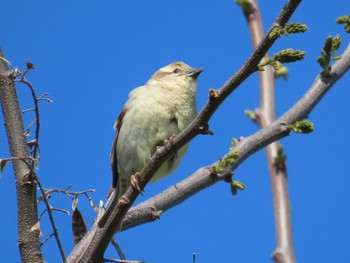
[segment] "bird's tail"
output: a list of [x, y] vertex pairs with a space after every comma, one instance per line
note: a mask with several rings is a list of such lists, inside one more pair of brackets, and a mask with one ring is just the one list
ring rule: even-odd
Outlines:
[[114, 207], [117, 205], [118, 199], [117, 189], [115, 188], [111, 188], [111, 189], [106, 202], [106, 206], [107, 208], [105, 212], [101, 217], [98, 222], [98, 227], [101, 228], [105, 225]]

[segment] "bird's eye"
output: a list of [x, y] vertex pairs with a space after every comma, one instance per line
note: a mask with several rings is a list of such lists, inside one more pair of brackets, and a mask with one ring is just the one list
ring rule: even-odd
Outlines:
[[181, 69], [177, 68], [173, 70], [173, 73], [181, 73], [182, 72]]

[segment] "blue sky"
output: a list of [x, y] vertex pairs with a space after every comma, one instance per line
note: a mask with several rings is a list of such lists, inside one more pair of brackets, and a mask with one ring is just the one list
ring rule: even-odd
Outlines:
[[[8, 60], [17, 67], [25, 69], [25, 60], [33, 62], [37, 68], [27, 76], [40, 95], [47, 91], [54, 104], [41, 103], [41, 158], [38, 174], [46, 188], [65, 188], [73, 183], [72, 190], [97, 189], [92, 196], [96, 203], [104, 199], [111, 182], [109, 154], [114, 134], [112, 127], [131, 90], [145, 83], [158, 68], [175, 61], [183, 61], [194, 67], [205, 68], [198, 80], [199, 84], [197, 99], [199, 109], [206, 103], [209, 88], [219, 88], [244, 62], [251, 53], [251, 44], [244, 17], [234, 1], [166, 1], [61, 1], [57, 2], [37, 1], [29, 3], [24, 1], [6, 2], [2, 4], [1, 18], [3, 22], [0, 44]], [[117, 237], [127, 257], [148, 262], [192, 262], [192, 253], [196, 253], [198, 262], [271, 262], [270, 256], [275, 247], [275, 237], [271, 190], [264, 151], [253, 156], [237, 169], [235, 177], [247, 184], [247, 189], [232, 198], [228, 184], [221, 182], [162, 215], [161, 220], [126, 231]], [[350, 262], [350, 228], [349, 195], [350, 175], [347, 167], [350, 129], [348, 113], [350, 74], [347, 74], [325, 97], [309, 117], [315, 124], [315, 132], [308, 135], [292, 135], [282, 141], [287, 155], [288, 174], [292, 207], [293, 230], [296, 253], [299, 262]], [[302, 3], [290, 21], [306, 23], [310, 29], [305, 34], [286, 37], [277, 41], [270, 54], [286, 48], [305, 50], [307, 54], [305, 60], [289, 65], [290, 73], [288, 81], [280, 79], [276, 82], [277, 115], [279, 116], [296, 102], [310, 86], [320, 69], [316, 61], [326, 37], [340, 33], [343, 39], [341, 50], [350, 42], [341, 25], [335, 25], [335, 18], [349, 13], [350, 3], [346, 0], [322, 2], [311, 0]], [[255, 75], [241, 85], [214, 115], [209, 124], [215, 136], [198, 136], [192, 141], [189, 151], [176, 172], [162, 181], [147, 186], [145, 194], [138, 202], [147, 199], [179, 181], [201, 167], [213, 163], [226, 153], [233, 137], [249, 136], [258, 129], [243, 113], [244, 109], [256, 109], [259, 103], [257, 79]], [[15, 190], [12, 168], [8, 165], [0, 179], [0, 198], [4, 215], [0, 219], [0, 258], [6, 262], [19, 262], [17, 239]], [[55, 215], [67, 255], [72, 250], [72, 244], [70, 216], [56, 212]], [[272, 23], [283, 5], [282, 1], [260, 1], [265, 29]], [[52, 238], [43, 248], [46, 262], [61, 262], [55, 242]], [[54, 195], [51, 199], [52, 205], [70, 210], [71, 200], [61, 195]], [[23, 109], [32, 107], [28, 88], [17, 86]], [[90, 226], [94, 215], [86, 199], [80, 198], [79, 206]], [[9, 157], [4, 128], [0, 128], [0, 158]], [[45, 237], [51, 233], [46, 219], [41, 223]], [[28, 113], [24, 117], [27, 125], [32, 121], [33, 116]], [[108, 254], [113, 258], [114, 252], [109, 249]]]

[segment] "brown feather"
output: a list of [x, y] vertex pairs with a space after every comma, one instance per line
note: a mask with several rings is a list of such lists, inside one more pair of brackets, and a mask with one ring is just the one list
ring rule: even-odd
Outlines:
[[115, 125], [116, 133], [113, 143], [110, 157], [112, 172], [112, 187], [115, 188], [116, 188], [118, 184], [118, 180], [119, 176], [117, 164], [117, 145], [119, 132], [121, 128], [126, 111], [125, 107], [120, 113], [118, 117]]

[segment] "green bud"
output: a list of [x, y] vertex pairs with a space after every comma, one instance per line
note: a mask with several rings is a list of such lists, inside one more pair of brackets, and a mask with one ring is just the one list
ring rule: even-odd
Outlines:
[[234, 186], [239, 190], [244, 190], [246, 187], [244, 183], [236, 180], [233, 180], [232, 183], [233, 187]]
[[288, 126], [290, 129], [297, 133], [304, 133], [302, 134], [310, 133], [314, 131], [314, 126], [312, 122], [305, 120], [301, 121], [298, 121], [293, 124]]
[[282, 36], [284, 32], [283, 28], [275, 27], [277, 28], [273, 28], [269, 34], [269, 38], [271, 39], [275, 39], [280, 37]]
[[308, 30], [308, 28], [305, 24], [297, 23], [289, 23], [284, 26], [284, 31], [285, 35], [293, 34], [298, 33], [302, 33]]
[[332, 42], [331, 53], [332, 54], [336, 52], [339, 48], [341, 43], [341, 39], [339, 35], [336, 35], [333, 40]]
[[258, 117], [256, 113], [253, 111], [249, 110], [245, 110], [244, 113], [247, 117], [249, 117], [252, 121], [256, 122]]
[[221, 171], [222, 173], [223, 168], [225, 168], [229, 166], [234, 165], [235, 162], [239, 156], [239, 153], [237, 152], [234, 152], [230, 153], [225, 156], [220, 160], [218, 165], [215, 168], [216, 172], [220, 173]]
[[157, 210], [159, 211], [155, 211], [154, 214], [154, 215], [156, 219], [160, 219], [161, 216], [163, 212], [163, 210]]
[[321, 55], [322, 56], [318, 57], [317, 61], [323, 69], [323, 71], [324, 75], [329, 76], [331, 71], [330, 62], [332, 60], [338, 60], [342, 57], [340, 56], [333, 56], [333, 55], [339, 48], [341, 43], [341, 39], [339, 35], [338, 35], [333, 38], [332, 36], [328, 36], [326, 40], [323, 48], [321, 51]]
[[288, 24], [284, 24], [286, 25], [282, 28], [277, 27], [272, 29], [272, 30], [269, 34], [269, 38], [273, 39], [281, 37], [283, 35], [289, 36], [287, 35], [298, 33], [302, 33], [308, 30], [307, 26], [305, 24], [297, 23], [290, 23]]
[[288, 49], [286, 49], [274, 54], [274, 58], [276, 62], [277, 61], [281, 63], [289, 63], [297, 61], [303, 59], [305, 56], [306, 52], [298, 50]]
[[342, 16], [338, 18], [337, 17], [336, 23], [339, 24], [345, 24], [344, 27], [345, 27], [345, 31], [348, 33], [350, 33], [350, 15], [344, 15], [346, 16]]
[[248, 0], [236, 0], [236, 3], [241, 7], [244, 12], [250, 12], [254, 10], [253, 7], [252, 3]]
[[266, 60], [258, 65], [259, 68], [261, 68], [265, 66], [270, 64], [271, 65], [275, 68], [273, 69], [278, 69], [279, 65], [281, 65], [277, 63], [289, 63], [297, 61], [303, 59], [305, 56], [306, 52], [298, 50], [289, 49], [285, 49], [277, 53], [275, 53], [273, 57]]
[[244, 190], [246, 188], [245, 184], [239, 181], [233, 180], [232, 179], [230, 183], [231, 191], [232, 195], [237, 195], [238, 190]]
[[276, 156], [274, 162], [275, 160], [274, 164], [277, 169], [285, 170], [286, 166], [286, 159], [287, 157], [282, 146], [279, 146], [279, 148], [277, 150]]
[[283, 77], [286, 81], [288, 78], [288, 68], [284, 66], [283, 65], [283, 64], [279, 62], [275, 62], [274, 65], [275, 63], [274, 69], [275, 67], [275, 78]]
[[240, 141], [238, 139], [234, 138], [233, 138], [231, 142], [230, 150], [234, 149], [238, 143]]

